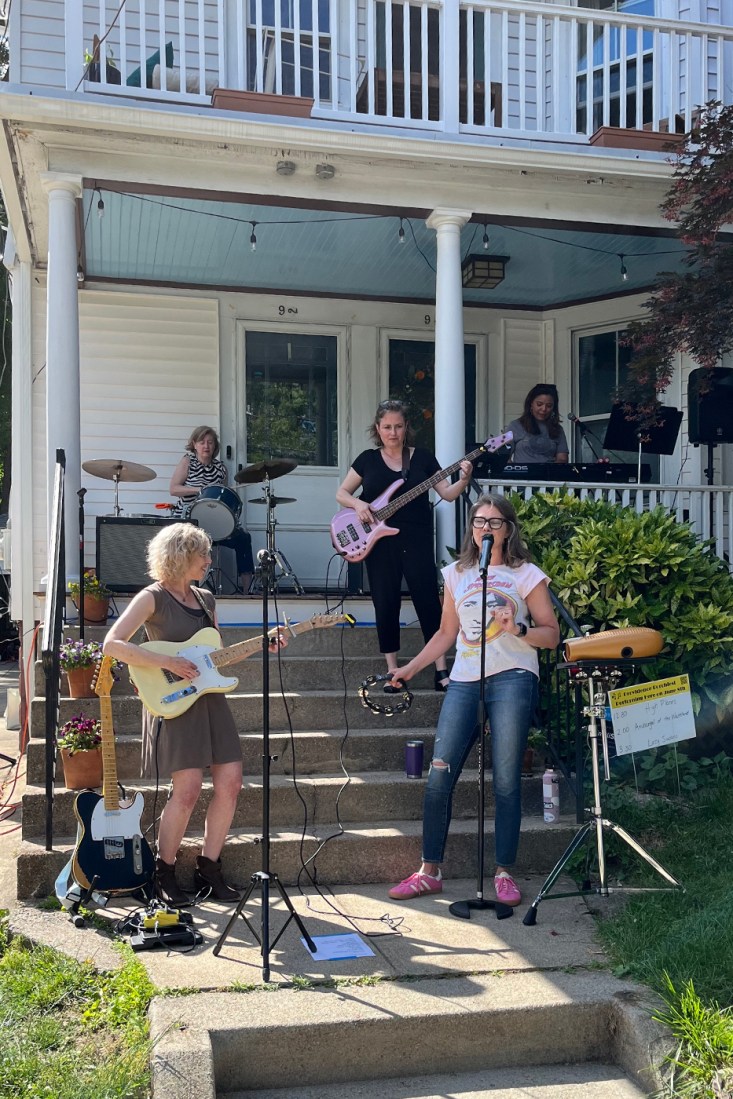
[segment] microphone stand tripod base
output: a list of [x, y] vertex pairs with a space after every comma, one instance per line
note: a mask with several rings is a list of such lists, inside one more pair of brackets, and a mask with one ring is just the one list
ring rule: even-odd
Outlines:
[[470, 919], [472, 910], [483, 910], [492, 909], [496, 911], [496, 916], [499, 921], [513, 916], [513, 908], [500, 902], [477, 897], [478, 898], [454, 902], [449, 905], [449, 911], [454, 916], [463, 919]]

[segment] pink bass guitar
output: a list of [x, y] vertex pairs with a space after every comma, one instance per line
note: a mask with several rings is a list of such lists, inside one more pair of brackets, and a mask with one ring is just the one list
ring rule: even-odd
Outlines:
[[365, 558], [380, 538], [399, 533], [396, 528], [387, 526], [385, 521], [399, 509], [460, 469], [461, 462], [474, 460], [482, 454], [493, 453], [513, 440], [511, 431], [501, 435], [487, 439], [484, 444], [447, 468], [441, 470], [390, 503], [390, 499], [404, 483], [402, 479], [397, 480], [369, 505], [377, 522], [373, 524], [362, 524], [354, 509], [344, 508], [336, 514], [331, 522], [331, 537], [335, 550], [350, 562], [357, 562]]

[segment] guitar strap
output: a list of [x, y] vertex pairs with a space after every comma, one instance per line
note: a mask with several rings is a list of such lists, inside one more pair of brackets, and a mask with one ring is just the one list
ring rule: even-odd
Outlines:
[[401, 476], [406, 483], [409, 474], [410, 462], [410, 452], [409, 447], [405, 446], [404, 445], [402, 455], [402, 465]]
[[203, 609], [212, 627], [215, 626], [214, 616], [209, 609], [201, 593], [198, 588], [192, 586], [191, 590]]

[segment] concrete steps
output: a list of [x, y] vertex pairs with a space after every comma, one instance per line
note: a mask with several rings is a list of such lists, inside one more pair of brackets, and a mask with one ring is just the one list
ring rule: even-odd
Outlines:
[[335, 1099], [444, 1099], [449, 1096], [453, 1099], [640, 1099], [648, 1094], [629, 1079], [623, 1071], [614, 1065], [587, 1062], [580, 1064], [549, 1064], [503, 1068], [494, 1067], [477, 1071], [446, 1074], [426, 1075], [303, 1087], [228, 1091], [216, 1091], [218, 1099]]
[[[333, 822], [308, 826], [304, 838], [302, 827], [270, 828], [270, 866], [285, 884], [294, 884], [302, 871], [303, 860], [316, 859], [308, 865], [319, 881], [340, 885], [397, 882], [419, 864], [422, 831], [421, 820], [345, 822], [343, 831]], [[75, 832], [55, 835], [53, 852], [46, 852], [41, 832], [27, 837], [25, 830], [18, 861], [18, 897], [45, 896], [52, 890], [55, 879], [73, 851]], [[575, 832], [574, 820], [566, 816], [549, 826], [537, 815], [524, 818], [516, 870], [546, 872], [556, 862]], [[244, 887], [262, 866], [261, 833], [258, 828], [234, 828], [222, 854], [225, 876], [235, 884]], [[446, 853], [446, 877], [470, 878], [476, 871], [476, 823], [472, 818], [452, 822]], [[195, 857], [200, 851], [200, 839], [193, 828], [179, 852], [180, 881], [184, 888], [192, 889]], [[487, 820], [486, 850], [493, 853], [493, 821]]]
[[[409, 712], [391, 717], [376, 715], [362, 705], [355, 691], [364, 675], [383, 671], [373, 629], [332, 629], [308, 631], [293, 641], [280, 661], [270, 661], [271, 866], [287, 884], [296, 880], [302, 868], [301, 835], [304, 859], [318, 851], [315, 869], [321, 880], [341, 884], [396, 881], [412, 868], [419, 855], [424, 782], [405, 777], [405, 743], [411, 739], [424, 740], [426, 774], [442, 697], [432, 689], [432, 669], [422, 673]], [[23, 842], [18, 863], [18, 897], [39, 896], [50, 890], [73, 845], [78, 825], [73, 810], [75, 794], [61, 787], [62, 772], [59, 764], [53, 810], [54, 852], [45, 852], [45, 750], [42, 738], [46, 701], [39, 693], [31, 703], [33, 735], [28, 748], [28, 785], [23, 798]], [[245, 777], [234, 820], [232, 837], [224, 852], [225, 869], [234, 882], [244, 885], [261, 866], [262, 772], [262, 709], [260, 661], [254, 658], [237, 666], [241, 688], [228, 697], [241, 740]], [[112, 694], [118, 776], [130, 794], [140, 791], [144, 799], [143, 829], [149, 830], [165, 804], [167, 783], [162, 783], [156, 796], [154, 782], [139, 779], [141, 703], [132, 693], [124, 668]], [[542, 822], [541, 776], [536, 773], [523, 781], [524, 836], [519, 860], [522, 869], [547, 871], [567, 845], [573, 832], [572, 806], [562, 805], [567, 814], [555, 827]], [[450, 875], [470, 877], [476, 870], [476, 755], [474, 751], [456, 791], [452, 832], [447, 857]], [[182, 882], [191, 885], [194, 856], [200, 848], [204, 817], [213, 792], [208, 781], [193, 816], [181, 858]], [[60, 699], [60, 724], [78, 712], [98, 717], [100, 703], [95, 699]], [[493, 793], [489, 769], [486, 786], [488, 859], [493, 857], [492, 823]], [[419, 630], [404, 630], [404, 657], [422, 645]], [[226, 645], [253, 635], [252, 628], [222, 630]], [[88, 629], [86, 639], [102, 638], [104, 629]], [[285, 692], [280, 690], [280, 667]], [[322, 847], [324, 839], [339, 835]]]
[[[307, 992], [286, 989], [253, 997], [214, 992], [197, 997], [195, 1007], [184, 999], [156, 999], [151, 1006], [151, 1036], [154, 1042], [154, 1095], [174, 1099], [193, 1094], [199, 1099], [242, 1099], [246, 1096], [351, 1097], [411, 1097], [498, 1094], [513, 1098], [580, 1095], [580, 1085], [596, 1085], [582, 1094], [626, 1099], [647, 1094], [643, 1076], [643, 1016], [635, 1002], [636, 989], [624, 987], [603, 973], [557, 972], [461, 976]], [[608, 1064], [619, 1065], [634, 1077], [633, 1082]], [[174, 1056], [178, 1073], [169, 1071]], [[450, 1076], [449, 1087], [440, 1083]]]

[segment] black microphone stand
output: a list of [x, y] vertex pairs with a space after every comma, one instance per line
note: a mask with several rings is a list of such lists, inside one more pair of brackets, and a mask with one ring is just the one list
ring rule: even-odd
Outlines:
[[602, 455], [596, 448], [594, 442], [603, 449], [603, 445], [590, 428], [575, 416], [571, 421], [577, 428], [580, 432], [583, 439], [587, 442], [588, 446], [596, 460], [600, 462]]
[[[291, 901], [276, 873], [270, 871], [270, 767], [272, 760], [270, 753], [269, 681], [269, 613], [268, 594], [274, 589], [276, 556], [267, 549], [258, 551], [258, 571], [262, 587], [262, 643], [263, 653], [262, 686], [263, 697], [262, 710], [263, 742], [262, 771], [262, 869], [253, 874], [249, 886], [237, 906], [213, 949], [214, 957], [218, 955], [238, 915], [242, 918], [261, 947], [263, 981], [268, 983], [270, 976], [270, 953], [292, 920], [296, 923], [311, 953], [316, 953], [317, 948]], [[269, 909], [271, 890], [271, 884], [275, 886], [289, 913], [287, 919], [274, 939], [270, 941]], [[261, 922], [260, 935], [242, 910], [256, 888], [261, 890]]]
[[487, 612], [486, 603], [488, 566], [494, 539], [492, 534], [485, 533], [482, 540], [482, 551], [480, 561], [480, 573], [482, 581], [482, 602], [480, 656], [480, 681], [478, 711], [478, 788], [477, 811], [478, 820], [477, 851], [477, 885], [475, 898], [454, 902], [449, 905], [450, 914], [463, 919], [470, 919], [472, 910], [496, 909], [497, 920], [513, 916], [513, 908], [498, 901], [486, 899], [484, 893], [485, 839], [484, 833], [485, 823], [485, 741], [487, 722], [485, 695], [485, 674], [486, 630]]

